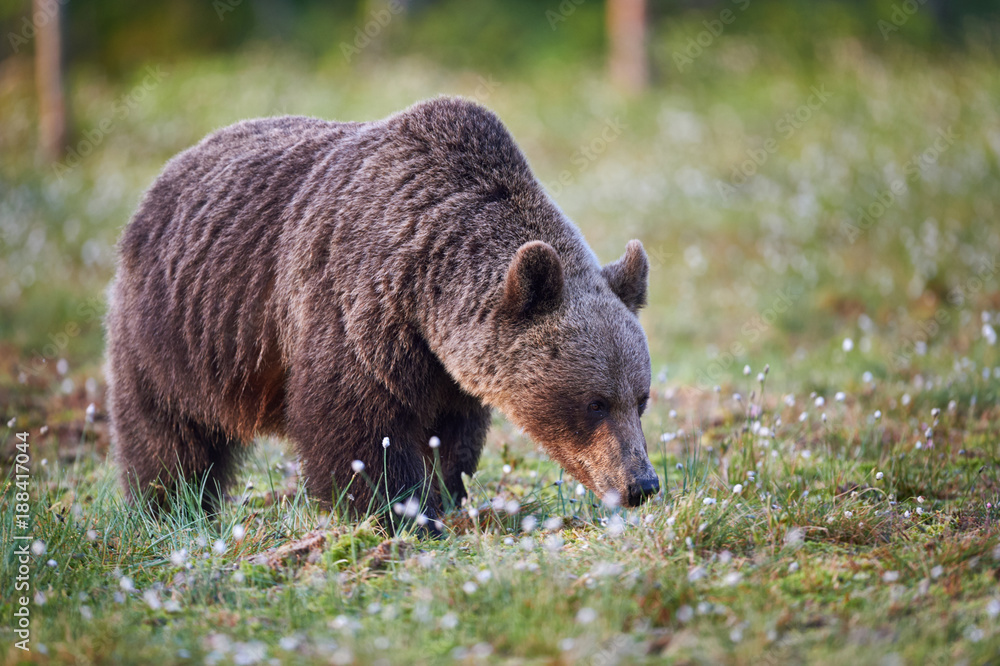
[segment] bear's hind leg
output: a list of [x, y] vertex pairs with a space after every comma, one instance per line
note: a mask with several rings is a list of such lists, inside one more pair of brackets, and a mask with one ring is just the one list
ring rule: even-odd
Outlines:
[[212, 514], [221, 506], [225, 488], [231, 480], [242, 445], [215, 428], [208, 427], [188, 417], [178, 415], [164, 408], [143, 383], [135, 382], [125, 388], [117, 381], [112, 384], [111, 419], [121, 477], [127, 498], [133, 503], [148, 502], [156, 510], [175, 498], [181, 482], [191, 483], [194, 491], [201, 492], [201, 507]]

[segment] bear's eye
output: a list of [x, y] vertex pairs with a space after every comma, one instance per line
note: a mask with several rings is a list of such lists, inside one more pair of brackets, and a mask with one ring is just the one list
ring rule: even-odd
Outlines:
[[646, 395], [639, 399], [638, 406], [638, 412], [641, 417], [648, 406], [649, 395]]
[[591, 416], [599, 417], [605, 415], [607, 407], [605, 402], [602, 400], [595, 400], [590, 403], [587, 408], [588, 412]]

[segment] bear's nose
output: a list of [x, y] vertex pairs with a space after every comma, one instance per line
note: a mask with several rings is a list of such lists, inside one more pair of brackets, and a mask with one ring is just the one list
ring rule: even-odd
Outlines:
[[660, 488], [658, 477], [653, 476], [648, 478], [638, 480], [629, 484], [627, 501], [629, 507], [636, 507], [640, 505], [651, 496], [657, 494]]

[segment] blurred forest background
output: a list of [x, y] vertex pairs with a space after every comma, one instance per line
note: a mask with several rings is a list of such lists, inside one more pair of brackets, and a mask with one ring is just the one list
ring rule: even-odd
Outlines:
[[102, 405], [103, 295], [114, 269], [114, 244], [143, 192], [168, 158], [213, 130], [243, 118], [288, 113], [348, 120], [377, 119], [434, 94], [460, 94], [477, 99], [502, 116], [555, 200], [579, 225], [603, 261], [615, 259], [632, 236], [643, 239], [653, 264], [651, 305], [642, 315], [659, 379], [707, 391], [740, 380], [743, 366], [771, 364], [779, 382], [801, 388], [862, 387], [867, 380], [906, 380], [975, 365], [974, 380], [991, 382], [998, 290], [1000, 163], [1000, 6], [988, 0], [809, 1], [521, 0], [412, 0], [329, 2], [302, 0], [178, 0], [160, 3], [1, 0], [0, 5], [0, 398], [4, 419], [16, 414], [31, 424], [79, 420], [87, 404]]

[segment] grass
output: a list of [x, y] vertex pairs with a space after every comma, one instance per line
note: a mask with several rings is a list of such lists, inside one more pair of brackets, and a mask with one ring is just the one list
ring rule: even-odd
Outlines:
[[[765, 40], [725, 34], [682, 72], [664, 72], [664, 83], [639, 100], [620, 97], [594, 71], [543, 68], [483, 86], [489, 72], [450, 71], [409, 58], [350, 70], [336, 61], [308, 61], [261, 47], [230, 58], [163, 63], [163, 78], [146, 87], [144, 70], [121, 82], [82, 69], [71, 82], [77, 146], [107, 117], [115, 122], [79, 163], [57, 173], [35, 160], [30, 72], [23, 61], [5, 60], [0, 99], [0, 215], [4, 260], [0, 265], [0, 416], [17, 420], [0, 433], [5, 468], [13, 475], [18, 431], [30, 433], [32, 653], [18, 651], [8, 628], [0, 652], [8, 663], [346, 663], [522, 660], [528, 662], [745, 664], [992, 663], [1000, 652], [1000, 363], [994, 336], [1000, 303], [996, 193], [1000, 188], [1000, 79], [994, 55], [976, 51], [933, 59], [900, 46], [875, 54], [849, 38], [818, 43], [828, 56], [805, 68], [787, 60]], [[653, 261], [650, 306], [642, 314], [654, 361], [654, 387], [643, 426], [665, 492], [640, 509], [627, 511], [597, 503], [498, 416], [480, 472], [468, 482], [476, 515], [454, 510], [442, 539], [389, 538], [374, 521], [357, 525], [321, 513], [299, 491], [296, 463], [282, 442], [259, 442], [221, 515], [211, 520], [199, 512], [197, 488], [180, 498], [174, 511], [156, 519], [124, 505], [109, 454], [100, 371], [102, 292], [113, 271], [113, 244], [144, 189], [168, 157], [215, 128], [243, 117], [290, 112], [349, 119], [374, 119], [441, 91], [477, 95], [505, 119], [540, 176], [604, 261], [619, 256], [629, 238], [641, 237]], [[0, 502], [2, 613], [11, 619], [16, 607], [15, 476], [7, 476]], [[826, 96], [789, 135], [781, 120], [808, 103], [817, 88]], [[687, 39], [680, 29], [657, 48], [664, 54]], [[955, 138], [930, 154], [936, 139], [951, 127]], [[934, 155], [907, 173], [914, 157]]]

